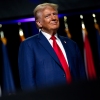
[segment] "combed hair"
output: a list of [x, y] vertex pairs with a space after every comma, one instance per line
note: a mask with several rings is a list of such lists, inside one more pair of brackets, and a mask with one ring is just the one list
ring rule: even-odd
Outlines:
[[53, 3], [41, 3], [43, 4], [39, 4], [38, 7], [37, 5], [33, 12], [34, 14], [35, 19], [38, 19], [38, 14], [41, 10], [42, 11], [47, 7], [51, 7], [57, 11], [58, 11], [58, 5]]

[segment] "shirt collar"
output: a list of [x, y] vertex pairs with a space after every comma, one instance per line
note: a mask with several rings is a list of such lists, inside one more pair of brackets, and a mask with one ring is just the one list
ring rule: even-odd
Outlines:
[[[51, 35], [45, 32], [41, 31], [44, 36], [49, 40], [50, 40], [51, 36]], [[58, 39], [57, 32], [54, 36], [57, 38], [55, 39]]]

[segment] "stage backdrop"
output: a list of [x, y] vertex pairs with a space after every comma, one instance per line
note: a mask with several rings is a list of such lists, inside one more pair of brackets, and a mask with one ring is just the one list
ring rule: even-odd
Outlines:
[[68, 13], [66, 12], [73, 11], [86, 10], [90, 9], [99, 8], [100, 4], [100, 0], [0, 0], [0, 20], [5, 19], [3, 20], [7, 19], [12, 18], [10, 19], [15, 18], [27, 16], [33, 15], [33, 10], [36, 5], [40, 3], [46, 2], [50, 2], [55, 3], [59, 5], [59, 11], [60, 13], [64, 12]]

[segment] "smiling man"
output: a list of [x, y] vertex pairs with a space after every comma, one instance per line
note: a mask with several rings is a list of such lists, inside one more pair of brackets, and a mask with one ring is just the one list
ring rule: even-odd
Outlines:
[[46, 8], [44, 4], [44, 6], [39, 5], [39, 7], [38, 5], [34, 11], [34, 14], [36, 19], [36, 23], [41, 30], [51, 35], [56, 34], [57, 30], [59, 27], [59, 22], [58, 15], [57, 6], [55, 5], [51, 5], [53, 6], [48, 5]]
[[32, 36], [28, 38], [24, 41], [21, 44], [19, 48], [19, 55], [18, 59], [19, 69], [19, 73], [21, 85], [21, 88], [24, 90], [28, 89], [32, 89], [48, 87], [65, 84], [69, 84], [76, 81], [85, 80], [86, 78], [86, 76], [84, 64], [78, 47], [76, 43], [66, 37], [60, 36], [57, 33], [59, 26], [58, 9], [58, 5], [51, 3], [42, 3], [44, 4], [39, 4], [34, 10], [35, 21], [37, 26], [40, 29], [39, 34]]

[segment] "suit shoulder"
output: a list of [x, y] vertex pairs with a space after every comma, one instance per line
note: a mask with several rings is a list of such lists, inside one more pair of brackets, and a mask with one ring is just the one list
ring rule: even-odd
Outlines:
[[22, 46], [27, 45], [31, 47], [34, 46], [32, 45], [37, 43], [38, 34], [35, 35], [31, 36], [27, 38], [23, 41], [22, 41], [20, 45], [22, 45], [20, 46], [24, 45]]
[[23, 42], [30, 42], [36, 40], [37, 37], [38, 39], [38, 34], [31, 36], [25, 39]]

